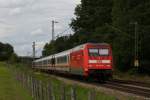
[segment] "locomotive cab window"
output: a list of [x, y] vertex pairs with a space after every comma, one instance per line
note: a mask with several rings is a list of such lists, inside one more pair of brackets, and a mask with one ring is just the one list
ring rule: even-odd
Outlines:
[[109, 54], [109, 49], [99, 49], [99, 55], [102, 56], [108, 56]]
[[99, 56], [98, 49], [89, 49], [89, 56]]

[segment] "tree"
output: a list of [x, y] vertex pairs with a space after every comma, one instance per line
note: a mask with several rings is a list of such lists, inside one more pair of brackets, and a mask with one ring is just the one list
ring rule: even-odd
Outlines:
[[9, 59], [10, 62], [13, 63], [19, 62], [19, 60], [17, 54], [13, 53], [12, 53]]
[[76, 18], [72, 20], [71, 26], [74, 30], [76, 32], [83, 32], [85, 34], [89, 33], [93, 33], [97, 27], [103, 26], [106, 23], [110, 23], [112, 22], [111, 17], [112, 4], [112, 0], [81, 0], [81, 4], [76, 7], [75, 12]]
[[9, 44], [4, 44], [0, 42], [0, 61], [4, 61], [9, 59], [10, 55], [14, 53], [13, 47]]
[[[149, 17], [149, 11], [148, 11], [150, 8], [148, 7], [150, 4], [150, 2], [147, 0], [114, 0], [112, 11], [112, 25], [118, 29], [122, 31], [122, 32], [115, 31], [117, 32], [117, 35], [114, 41], [113, 45], [115, 53], [116, 60], [118, 64], [116, 65], [121, 66], [121, 70], [130, 69], [132, 65], [133, 67], [134, 55], [134, 39], [135, 41], [134, 34], [135, 30], [134, 29], [135, 25], [131, 25], [131, 23], [136, 22], [138, 22], [138, 30], [139, 40], [138, 38], [139, 43], [143, 43], [141, 44], [143, 45], [139, 44], [139, 48], [140, 60], [142, 56], [147, 57], [148, 57], [148, 55], [144, 55], [144, 53], [148, 53], [148, 45], [143, 41], [149, 41], [147, 37], [147, 39], [142, 39], [143, 35], [148, 36], [147, 32], [149, 32], [150, 30], [146, 27], [149, 27], [148, 23], [150, 22]], [[144, 47], [147, 48], [147, 49], [144, 49]], [[140, 51], [143, 50], [143, 52]], [[127, 37], [128, 36], [130, 37]]]

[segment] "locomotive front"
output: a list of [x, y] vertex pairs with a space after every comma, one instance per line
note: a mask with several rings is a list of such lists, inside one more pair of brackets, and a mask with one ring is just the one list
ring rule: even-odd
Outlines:
[[86, 49], [87, 53], [86, 51], [87, 56], [86, 57], [86, 67], [87, 71], [86, 74], [91, 77], [95, 77], [101, 80], [102, 79], [110, 79], [108, 78], [112, 77], [113, 61], [112, 52], [111, 48], [109, 44], [90, 44], [86, 46]]

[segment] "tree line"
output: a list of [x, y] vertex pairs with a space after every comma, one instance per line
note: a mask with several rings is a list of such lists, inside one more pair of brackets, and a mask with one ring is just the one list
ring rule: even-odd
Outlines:
[[[148, 67], [150, 65], [149, 60], [150, 62], [150, 53], [149, 55], [150, 47], [150, 33], [149, 35], [150, 29], [150, 1], [148, 0], [81, 0], [81, 4], [77, 5], [75, 9], [75, 14], [76, 18], [73, 18], [70, 27], [74, 30], [74, 34], [70, 36], [66, 36], [60, 37], [55, 40], [48, 43], [44, 46], [42, 54], [45, 56], [66, 50], [71, 48], [77, 45], [82, 44], [88, 42], [94, 42], [94, 43], [98, 42], [103, 43], [101, 42], [106, 42], [112, 45], [114, 58], [114, 62], [117, 69], [124, 71], [126, 71], [132, 68], [133, 68], [134, 64], [135, 46], [135, 31], [137, 31], [138, 37], [137, 39], [138, 43], [138, 57], [140, 62], [140, 66]], [[135, 24], [133, 23], [137, 23], [136, 30], [135, 29]]]
[[14, 51], [13, 46], [9, 45], [11, 44], [5, 43], [0, 42], [0, 61], [6, 61], [15, 62], [19, 59], [18, 58]]

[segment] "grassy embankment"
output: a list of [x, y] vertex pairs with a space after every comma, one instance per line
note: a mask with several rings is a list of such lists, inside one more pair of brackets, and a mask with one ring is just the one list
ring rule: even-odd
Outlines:
[[94, 95], [95, 100], [116, 100], [117, 98], [123, 100], [132, 100], [135, 98], [131, 97], [126, 97], [125, 99], [123, 95], [123, 97], [121, 96], [120, 98], [120, 95], [114, 96], [108, 93], [104, 93], [103, 91], [98, 90], [94, 88], [79, 85], [79, 84], [70, 83], [65, 81], [65, 82], [54, 77], [48, 74], [43, 73], [39, 72], [34, 72], [36, 71], [29, 70], [29, 68], [25, 67], [20, 67], [23, 65], [15, 65], [18, 67], [16, 68], [26, 73], [31, 74], [35, 78], [42, 81], [46, 85], [47, 83], [51, 83], [53, 86], [54, 94], [56, 98], [56, 100], [60, 100], [60, 94], [59, 94], [61, 91], [61, 86], [63, 85], [65, 88], [66, 94], [69, 94], [65, 97], [68, 98], [65, 100], [70, 100], [70, 93], [71, 87], [75, 86], [74, 87], [76, 88], [77, 100], [88, 100], [88, 95], [89, 91], [93, 91], [94, 89], [95, 93], [94, 91], [95, 97]]
[[23, 89], [19, 83], [14, 79], [13, 75], [8, 68], [7, 69], [5, 64], [0, 62], [0, 100], [32, 100], [32, 97], [28, 94], [27, 90]]

